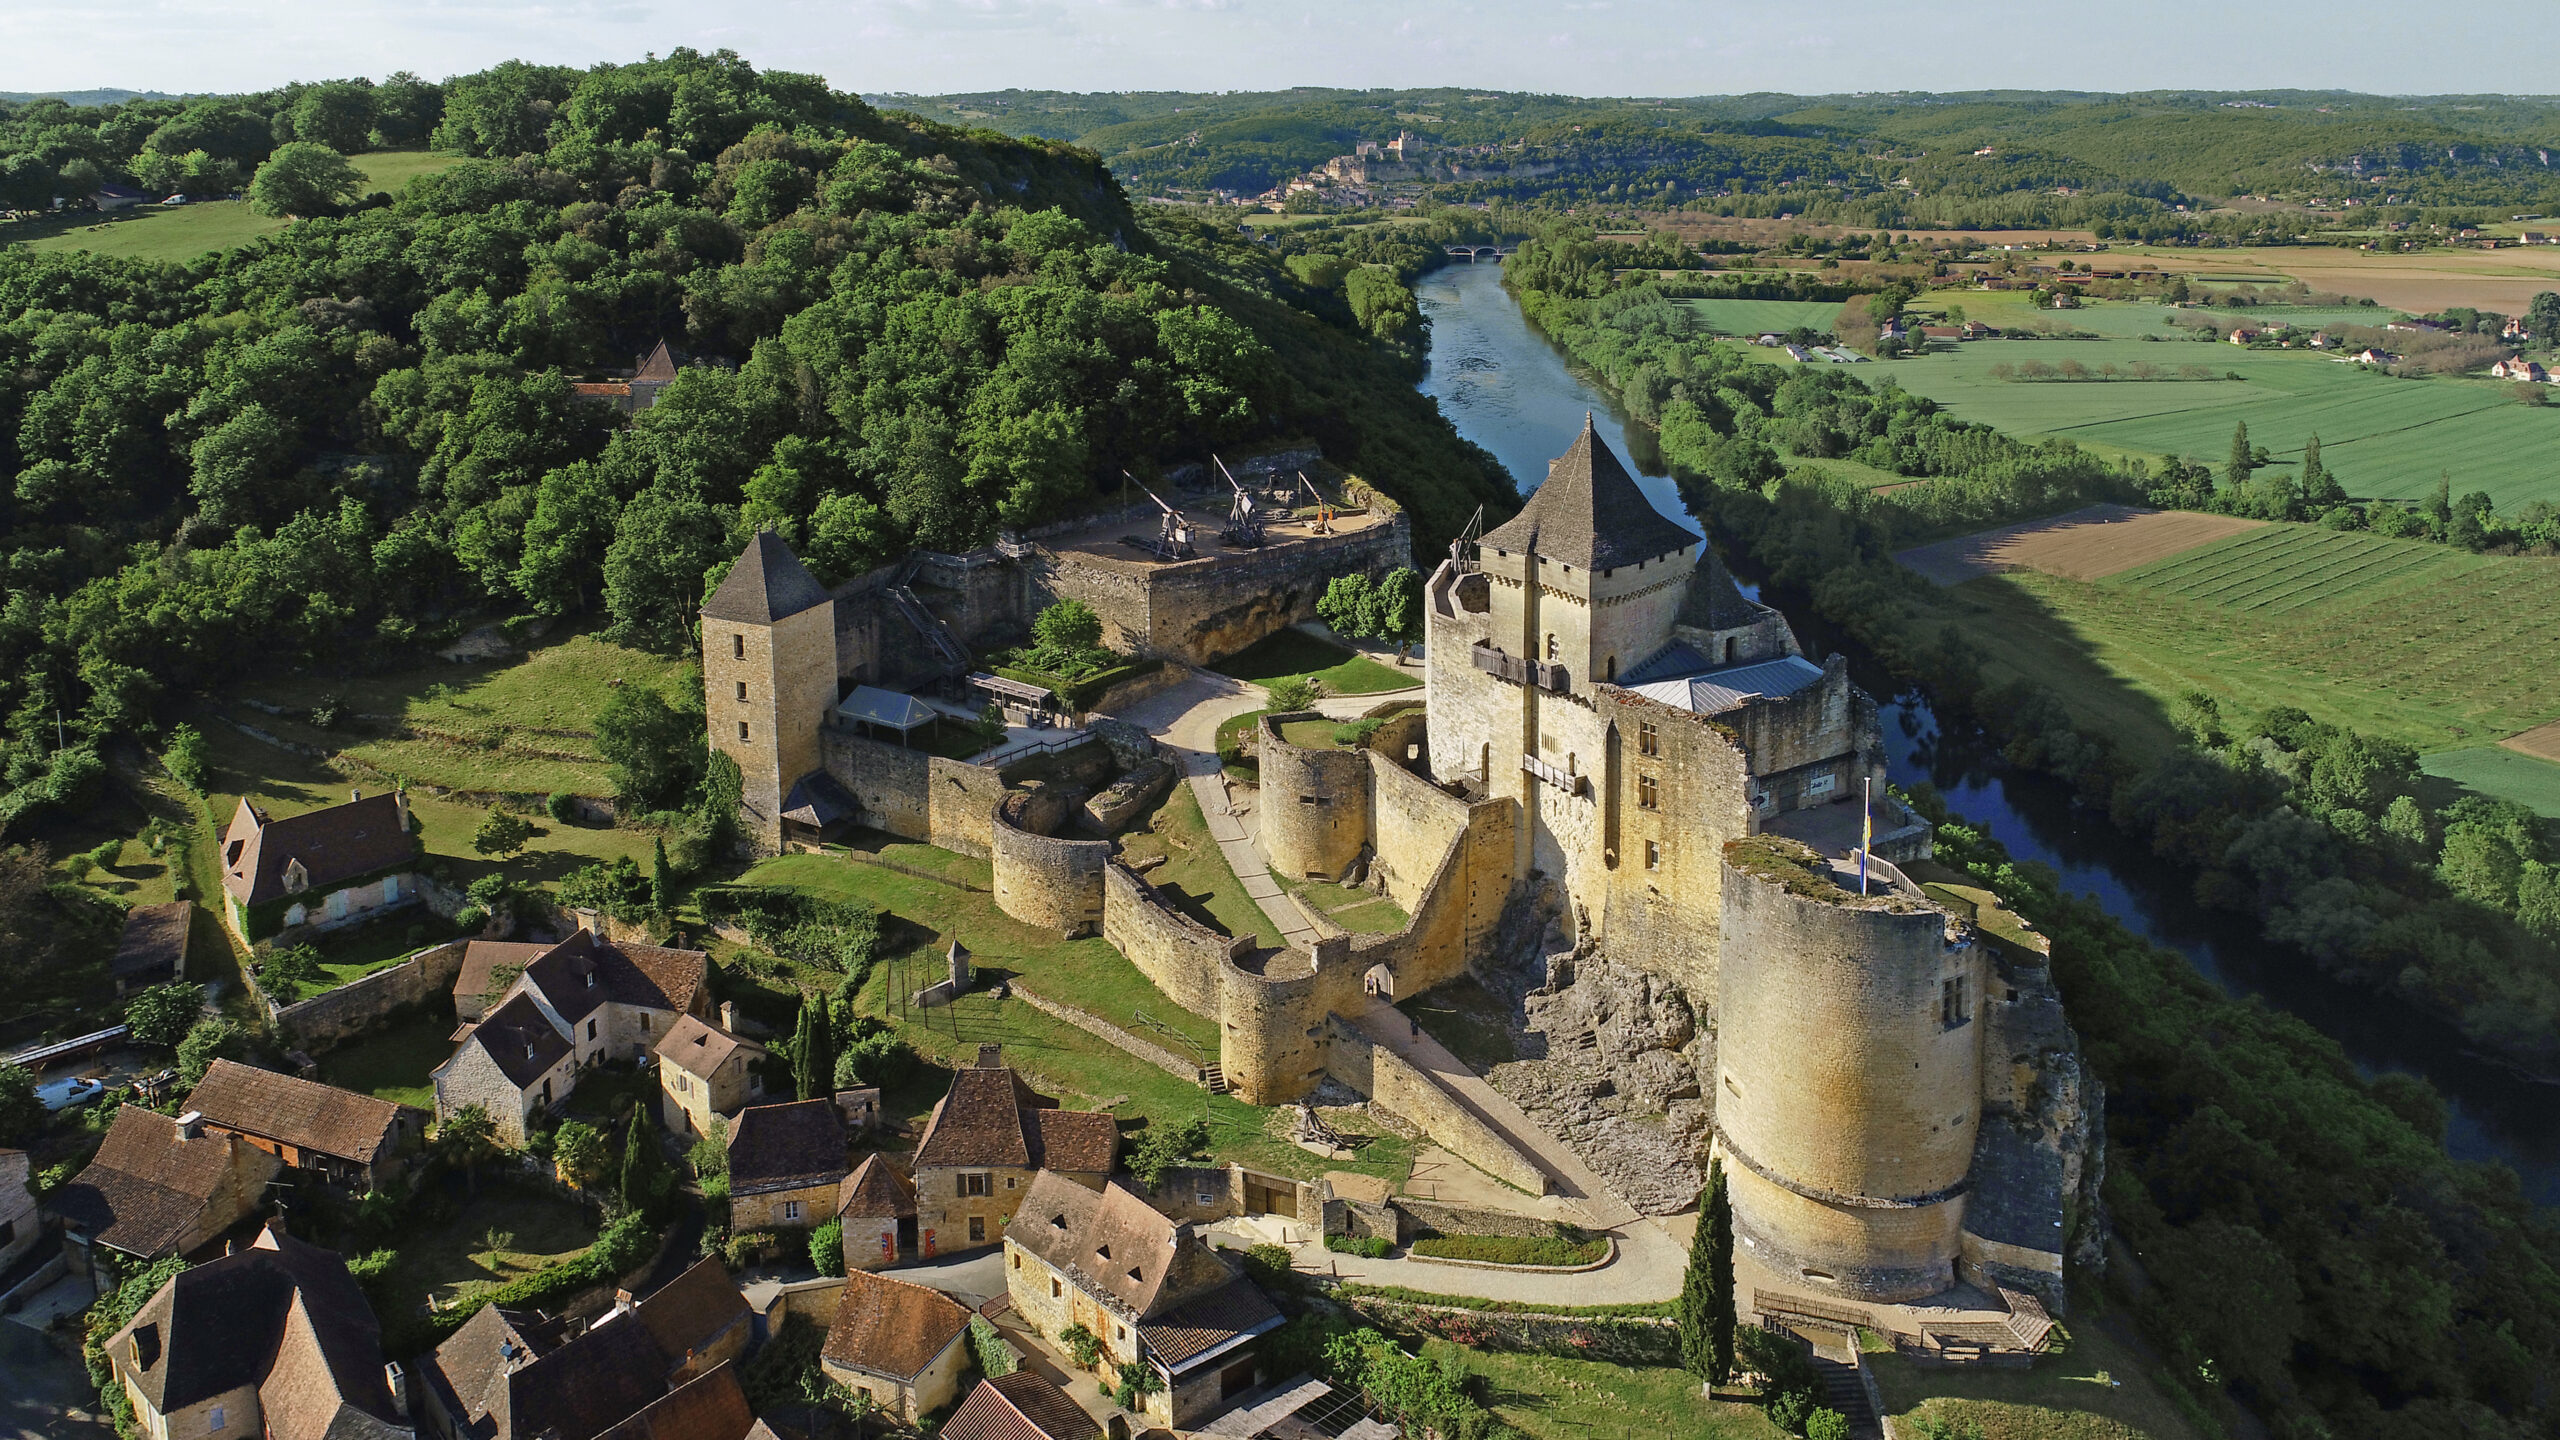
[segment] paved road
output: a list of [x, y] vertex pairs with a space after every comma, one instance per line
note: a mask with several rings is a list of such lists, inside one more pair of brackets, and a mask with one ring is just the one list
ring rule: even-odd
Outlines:
[[1122, 711], [1117, 717], [1146, 727], [1173, 755], [1182, 769], [1210, 830], [1244, 892], [1258, 904], [1288, 946], [1311, 947], [1318, 936], [1317, 929], [1293, 899], [1276, 884], [1228, 786], [1216, 754], [1216, 729], [1226, 720], [1268, 705], [1262, 687], [1203, 671], [1194, 671], [1191, 680]]
[[92, 1416], [93, 1394], [83, 1364], [55, 1350], [45, 1337], [24, 1325], [0, 1322], [0, 1440], [114, 1440], [114, 1430]]

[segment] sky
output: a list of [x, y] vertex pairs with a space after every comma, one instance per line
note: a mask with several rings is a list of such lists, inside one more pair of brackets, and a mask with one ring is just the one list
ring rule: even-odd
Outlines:
[[0, 90], [139, 89], [219, 92], [406, 69], [436, 79], [513, 58], [583, 66], [686, 46], [734, 49], [760, 67], [817, 72], [843, 90], [926, 94], [999, 88], [1239, 90], [1450, 85], [1584, 95], [1656, 95], [1966, 89], [2339, 88], [2391, 94], [2560, 91], [2560, 5], [2410, 6], [2399, 0], [2119, 0], [2093, 9], [2001, 0], [1798, 0], [1786, 5], [1709, 0], [1454, 0], [1426, 5], [1365, 0], [434, 0], [0, 0]]

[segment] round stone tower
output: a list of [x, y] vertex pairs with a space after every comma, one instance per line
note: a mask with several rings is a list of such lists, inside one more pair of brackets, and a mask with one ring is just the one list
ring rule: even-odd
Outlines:
[[1963, 926], [1888, 865], [1876, 861], [1863, 897], [1854, 876], [1799, 842], [1766, 835], [1729, 843], [1724, 852], [1715, 1106], [1717, 1142], [1726, 1162], [1741, 1253], [1782, 1278], [1821, 1293], [1890, 1302], [1929, 1296], [1952, 1284], [1981, 1106], [1980, 952]]
[[1109, 840], [1072, 838], [1057, 834], [1071, 822], [1079, 792], [1046, 787], [1009, 793], [994, 809], [990, 831], [992, 890], [999, 909], [1016, 920], [1053, 929], [1070, 938], [1099, 932], [1104, 904], [1103, 870], [1113, 848]]
[[1273, 871], [1295, 877], [1340, 878], [1371, 842], [1371, 793], [1368, 751], [1364, 748], [1305, 747], [1283, 740], [1280, 726], [1301, 720], [1324, 721], [1315, 711], [1262, 717], [1255, 739], [1259, 774], [1259, 834], [1265, 857]]

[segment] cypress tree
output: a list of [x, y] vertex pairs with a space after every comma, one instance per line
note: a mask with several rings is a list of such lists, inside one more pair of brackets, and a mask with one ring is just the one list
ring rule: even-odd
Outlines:
[[1726, 1381], [1733, 1375], [1735, 1308], [1730, 1199], [1720, 1159], [1711, 1159], [1706, 1191], [1701, 1198], [1698, 1222], [1676, 1310], [1683, 1367], [1711, 1383]]
[[2235, 495], [2246, 487], [2254, 469], [2253, 451], [2245, 421], [2236, 423], [2226, 470], [2226, 484]]
[[645, 1214], [653, 1209], [660, 1189], [660, 1173], [664, 1165], [655, 1134], [647, 1119], [647, 1105], [634, 1106], [626, 1141], [621, 1176], [621, 1190], [624, 1203], [629, 1210]]
[[673, 877], [663, 836], [655, 840], [650, 894], [652, 913], [662, 916], [672, 912]]
[[826, 1015], [826, 1000], [812, 995], [803, 999], [794, 1041], [794, 1071], [799, 1099], [805, 1100], [824, 1097], [833, 1094], [832, 1027]]

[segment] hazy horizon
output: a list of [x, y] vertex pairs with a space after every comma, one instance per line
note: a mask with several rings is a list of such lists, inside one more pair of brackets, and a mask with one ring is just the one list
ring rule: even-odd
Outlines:
[[2287, 0], [2213, 10], [2161, 0], [2129, 0], [2093, 18], [2018, 3], [1894, 4], [1852, 0], [1816, 15], [1672, 0], [1462, 0], [1392, 17], [1339, 0], [880, 0], [672, 3], [668, 0], [443, 0], [324, 6], [315, 0], [33, 0], [0, 11], [0, 91], [252, 91], [294, 81], [413, 71], [434, 80], [512, 59], [584, 66], [688, 46], [735, 49], [758, 67], [817, 72], [844, 91], [928, 94], [1013, 88], [1079, 91], [1464, 87], [1599, 97], [1980, 90], [2348, 90], [2386, 95], [2549, 94], [2560, 67], [2560, 14], [2501, 10], [2412, 13], [2368, 0], [2323, 5]]

